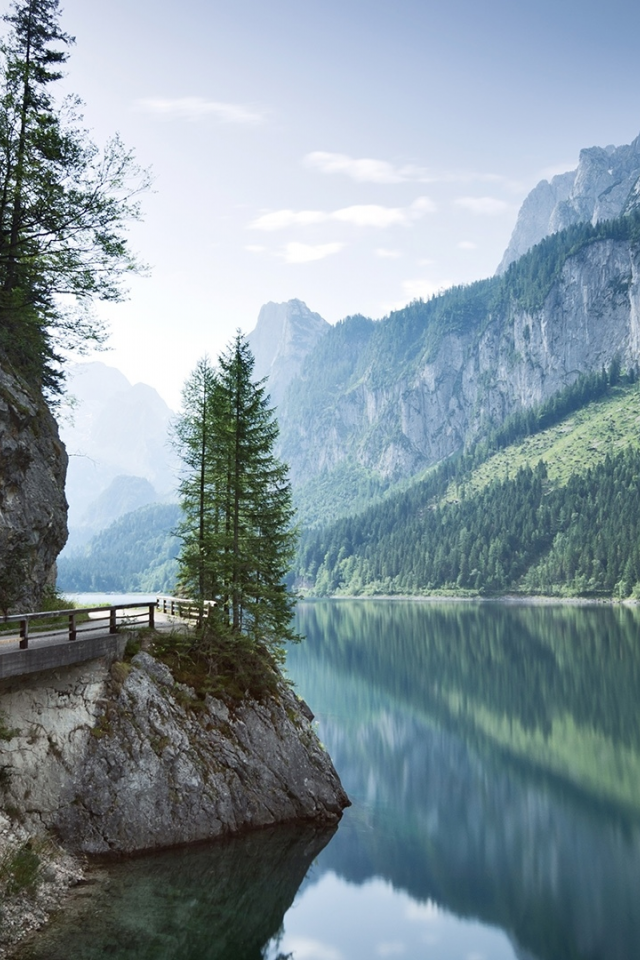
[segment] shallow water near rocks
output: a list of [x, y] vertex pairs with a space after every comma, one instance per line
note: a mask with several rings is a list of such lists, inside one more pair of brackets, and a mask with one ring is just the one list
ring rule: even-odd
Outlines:
[[317, 717], [319, 736], [329, 750], [353, 803], [335, 833], [310, 826], [284, 826], [234, 839], [99, 867], [106, 880], [79, 890], [61, 916], [21, 951], [21, 956], [41, 960], [98, 958], [172, 960], [359, 960], [381, 957], [447, 960], [636, 960], [640, 933], [640, 612], [627, 608], [386, 601], [325, 601], [299, 604], [298, 628], [308, 639], [290, 650], [287, 669]]

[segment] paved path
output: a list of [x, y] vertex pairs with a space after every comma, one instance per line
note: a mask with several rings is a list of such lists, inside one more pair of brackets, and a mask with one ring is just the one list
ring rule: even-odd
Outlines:
[[[127, 627], [139, 626], [144, 629], [148, 624], [148, 604], [138, 610], [134, 609], [116, 618], [120, 633], [109, 633], [109, 619], [99, 614], [90, 614], [87, 622], [77, 624], [77, 638], [70, 642], [68, 628], [30, 632], [28, 649], [20, 649], [19, 625], [16, 623], [16, 632], [9, 635], [0, 634], [0, 679], [61, 667], [115, 653], [122, 655]], [[155, 611], [155, 628], [161, 632], [168, 632], [173, 629], [189, 629], [186, 621]], [[35, 627], [35, 622], [31, 622], [30, 630]]]

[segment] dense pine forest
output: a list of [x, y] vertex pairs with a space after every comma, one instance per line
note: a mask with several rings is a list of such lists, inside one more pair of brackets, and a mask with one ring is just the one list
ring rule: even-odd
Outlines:
[[174, 532], [180, 520], [180, 511], [177, 504], [163, 504], [153, 503], [123, 516], [95, 536], [83, 550], [72, 556], [60, 558], [58, 562], [58, 585], [61, 590], [75, 592], [170, 592], [175, 586], [179, 541]]
[[592, 596], [640, 597], [640, 450], [632, 433], [588, 467], [573, 470], [560, 482], [550, 480], [546, 461], [522, 462], [510, 476], [509, 471], [483, 484], [476, 483], [477, 470], [501, 449], [519, 450], [518, 441], [561, 423], [570, 424], [574, 412], [620, 393], [636, 400], [635, 370], [623, 375], [615, 362], [608, 371], [584, 377], [539, 408], [512, 417], [474, 448], [441, 464], [418, 483], [359, 514], [303, 533], [296, 572], [298, 585], [316, 595], [425, 594], [442, 591], [494, 595], [508, 592]]

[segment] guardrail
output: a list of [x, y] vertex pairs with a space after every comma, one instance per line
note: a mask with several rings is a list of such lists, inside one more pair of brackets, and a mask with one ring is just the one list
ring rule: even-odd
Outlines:
[[157, 609], [167, 615], [174, 616], [201, 624], [203, 617], [208, 613], [210, 609], [216, 605], [216, 601], [211, 600], [195, 601], [191, 599], [168, 596], [161, 596], [157, 598], [156, 605]]
[[[68, 638], [70, 642], [76, 640], [78, 633], [78, 616], [86, 614], [104, 613], [103, 617], [93, 617], [90, 622], [104, 621], [109, 620], [109, 634], [117, 634], [118, 622], [118, 611], [145, 609], [145, 612], [127, 618], [127, 625], [144, 622], [152, 629], [155, 625], [155, 611], [158, 601], [147, 603], [130, 603], [88, 608], [78, 608], [65, 610], [12, 615], [2, 618], [1, 623], [19, 623], [20, 627], [19, 643], [20, 649], [27, 649], [29, 642], [29, 629], [31, 622], [48, 621], [52, 624], [45, 632], [58, 632], [60, 627], [52, 621], [68, 618]], [[98, 626], [88, 626], [82, 625], [82, 634], [105, 630], [102, 623]]]

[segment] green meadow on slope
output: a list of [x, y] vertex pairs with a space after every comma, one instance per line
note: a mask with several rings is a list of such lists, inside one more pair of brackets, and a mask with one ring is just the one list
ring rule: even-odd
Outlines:
[[[634, 375], [621, 379], [615, 370], [604, 388], [604, 374], [594, 379], [596, 398], [563, 415], [565, 408], [575, 406], [569, 391], [538, 411], [512, 420], [481, 445], [436, 467], [409, 488], [356, 515], [303, 534], [296, 573], [300, 586], [314, 595], [422, 594], [442, 591], [493, 595], [506, 592], [537, 593], [573, 596], [616, 596], [620, 598], [640, 595], [640, 526], [637, 507], [640, 496], [640, 394]], [[504, 444], [508, 435], [524, 434], [516, 442]]]

